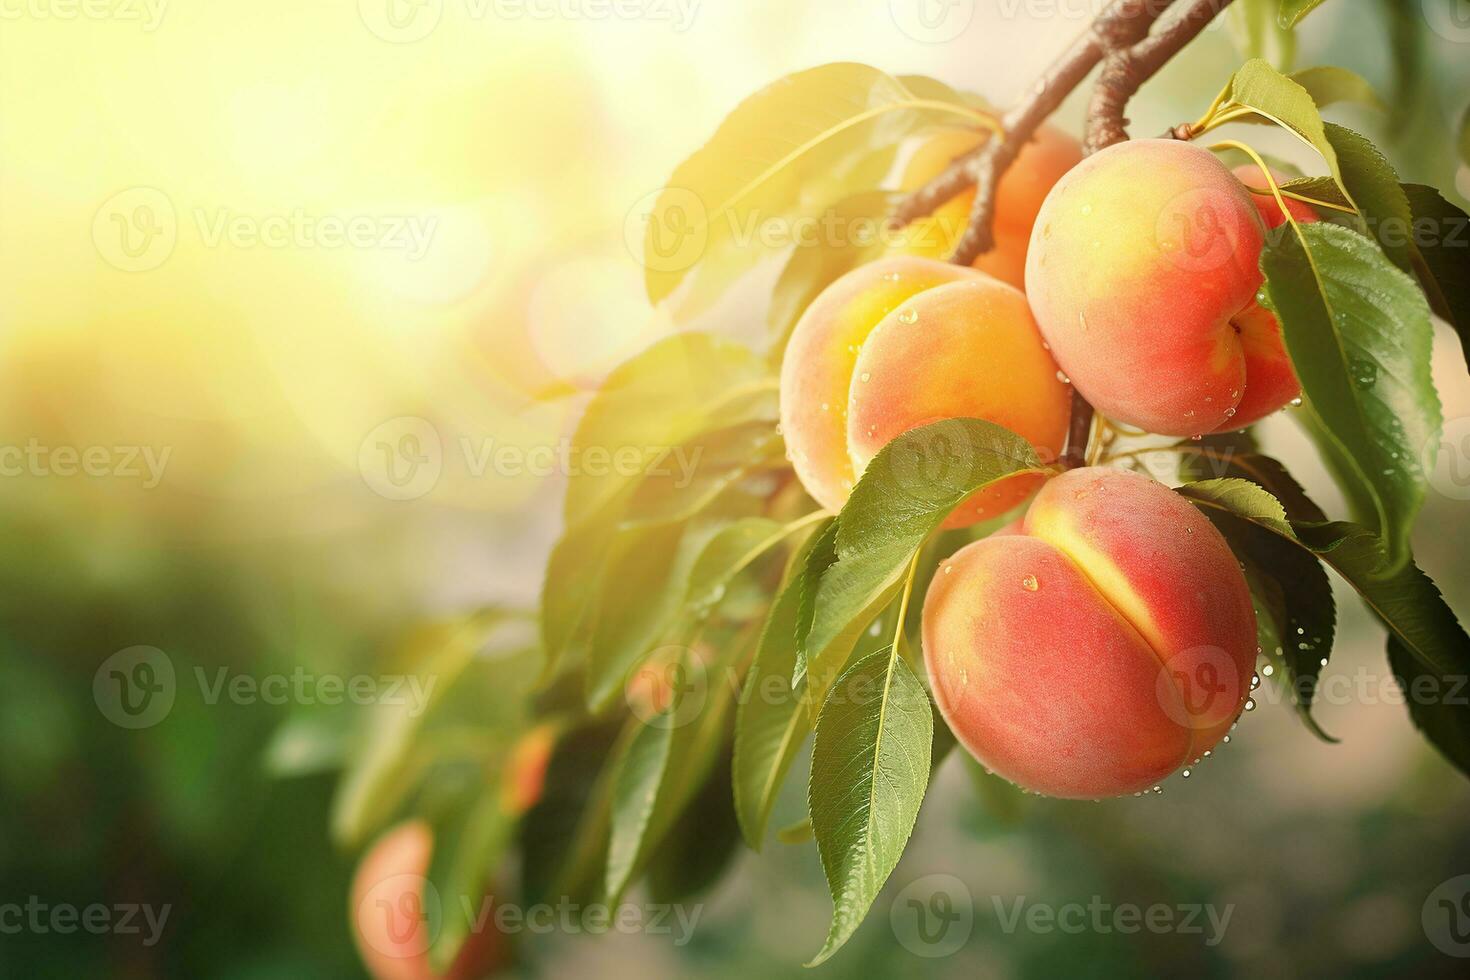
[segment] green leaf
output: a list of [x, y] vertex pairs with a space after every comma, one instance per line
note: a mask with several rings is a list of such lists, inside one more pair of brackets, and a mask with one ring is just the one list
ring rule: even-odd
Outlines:
[[[796, 660], [796, 626], [803, 582], [801, 563], [797, 563], [781, 588], [771, 608], [759, 641], [756, 656], [745, 680], [737, 713], [733, 773], [735, 809], [745, 841], [753, 850], [761, 850], [768, 822], [783, 782], [810, 728], [810, 718], [805, 701], [791, 685]], [[831, 522], [812, 538], [812, 546], [828, 535]]]
[[1470, 641], [1430, 578], [1411, 561], [1389, 575], [1382, 574], [1384, 546], [1379, 537], [1367, 529], [1345, 522], [1296, 526], [1297, 536], [1354, 587], [1372, 610], [1413, 657], [1437, 676], [1448, 679], [1470, 674]]
[[1307, 90], [1319, 108], [1342, 102], [1357, 103], [1387, 112], [1388, 108], [1375, 91], [1369, 82], [1356, 73], [1338, 66], [1316, 66], [1292, 73], [1290, 78]]
[[1470, 367], [1470, 219], [1463, 210], [1447, 200], [1433, 187], [1405, 183], [1404, 188], [1412, 212], [1417, 250], [1416, 270], [1434, 311], [1448, 322], [1458, 335], [1466, 363]]
[[723, 121], [708, 143], [677, 167], [649, 213], [643, 235], [645, 280], [650, 301], [661, 302], [693, 277], [693, 294], [679, 312], [686, 317], [699, 311], [725, 286], [768, 253], [760, 231], [764, 223], [809, 216], [829, 201], [878, 186], [902, 137], [943, 121], [985, 122], [989, 117], [963, 103], [940, 98], [931, 84], [920, 95], [890, 75], [861, 64], [833, 63], [782, 78], [746, 99]]
[[[776, 339], [775, 352], [780, 352], [800, 316], [821, 291], [845, 273], [881, 255], [885, 247], [882, 225], [902, 195], [881, 191], [868, 191], [848, 197], [825, 209], [818, 223], [840, 230], [836, 236], [819, 236], [816, 241], [800, 244], [792, 251], [773, 289], [767, 317], [772, 337]], [[871, 236], [860, 234], [860, 230], [870, 226], [881, 233]]]
[[1324, 2], [1324, 0], [1281, 0], [1279, 22], [1283, 28], [1293, 28], [1309, 13]]
[[1391, 670], [1403, 686], [1411, 719], [1424, 736], [1461, 772], [1470, 775], [1470, 711], [1465, 700], [1470, 694], [1464, 673], [1448, 680], [1427, 669], [1395, 634], [1390, 636], [1386, 645]]
[[1413, 246], [1411, 235], [1412, 217], [1408, 200], [1393, 167], [1367, 138], [1345, 127], [1327, 122], [1325, 130], [1337, 156], [1344, 186], [1366, 224], [1368, 234], [1400, 269], [1412, 273], [1414, 267]]
[[616, 770], [608, 763], [620, 757], [635, 729], [625, 725], [601, 723], [572, 731], [558, 740], [547, 768], [541, 797], [520, 823], [520, 844], [523, 899], [529, 904], [558, 901], [594, 902], [601, 898], [604, 886], [612, 776]]
[[1425, 496], [1426, 482], [1419, 462], [1420, 450], [1441, 426], [1440, 408], [1430, 373], [1432, 329], [1425, 300], [1414, 280], [1396, 268], [1367, 239], [1331, 224], [1315, 223], [1269, 243], [1260, 257], [1267, 298], [1281, 323], [1285, 343], [1313, 412], [1323, 421], [1323, 432], [1338, 449], [1336, 462], [1350, 474], [1352, 483], [1373, 505], [1379, 530], [1388, 544], [1391, 563], [1407, 561], [1410, 529]]
[[691, 631], [724, 596], [729, 583], [742, 571], [796, 530], [798, 526], [785, 524], [763, 517], [745, 517], [721, 528], [704, 546], [689, 573], [687, 592], [679, 615], [682, 625], [678, 628], [681, 633]]
[[606, 870], [606, 894], [614, 900], [623, 893], [638, 862], [645, 852], [645, 839], [670, 759], [677, 729], [672, 716], [675, 706], [671, 705], [660, 717], [661, 723], [639, 725], [623, 755], [616, 763], [616, 774], [613, 780], [610, 834]]
[[813, 967], [829, 958], [854, 932], [894, 868], [912, 832], [928, 783], [933, 732], [932, 708], [923, 683], [892, 649], [879, 651], [854, 663], [837, 681], [823, 705], [816, 724], [809, 803], [813, 829], [834, 906], [832, 925], [822, 949], [808, 965]]
[[685, 442], [670, 453], [664, 465], [656, 467], [638, 484], [631, 497], [623, 520], [629, 523], [665, 523], [689, 519], [697, 515], [737, 483], [762, 470], [785, 465], [782, 437], [768, 420], [756, 420], [704, 432]]
[[1203, 511], [1219, 529], [1243, 567], [1256, 607], [1259, 645], [1279, 675], [1275, 680], [1290, 694], [1300, 717], [1312, 732], [1325, 740], [1333, 741], [1310, 716], [1310, 705], [1317, 678], [1330, 655], [1335, 631], [1335, 606], [1329, 581], [1319, 559], [1298, 541], [1281, 502], [1259, 485], [1235, 477], [1188, 484], [1178, 492], [1196, 501], [1208, 501], [1216, 506]]
[[402, 673], [413, 678], [416, 689], [425, 692], [426, 704], [411, 698], [379, 700], [363, 716], [364, 739], [357, 749], [333, 800], [332, 835], [341, 845], [357, 846], [390, 819], [414, 787], [417, 768], [416, 739], [428, 719], [480, 651], [489, 632], [501, 619], [498, 613], [490, 612], [420, 627], [410, 639], [399, 659]]
[[625, 529], [617, 533], [611, 547], [590, 628], [585, 682], [588, 707], [599, 712], [621, 694], [625, 682], [641, 661], [658, 646], [678, 612], [691, 569], [708, 542], [720, 532], [723, 522], [710, 519], [689, 523]]
[[431, 964], [436, 971], [446, 972], [470, 937], [473, 920], [469, 915], [457, 914], [461, 900], [474, 902], [483, 896], [512, 839], [516, 820], [501, 806], [499, 787], [492, 784], [468, 807], [451, 809], [434, 823], [434, 846], [427, 878], [447, 904], [439, 932], [430, 950]]
[[1291, 521], [1326, 521], [1326, 516], [1281, 462], [1260, 452], [1254, 439], [1246, 432], [1211, 434], [1196, 442], [1181, 442], [1174, 447], [1181, 455], [1180, 480], [1190, 482], [1231, 477], [1250, 480], [1269, 492], [1281, 505]]
[[1263, 60], [1252, 58], [1235, 73], [1227, 90], [1229, 101], [1249, 109], [1262, 117], [1283, 127], [1319, 153], [1326, 163], [1333, 177], [1351, 198], [1351, 192], [1343, 183], [1343, 177], [1336, 154], [1312, 94], [1302, 85], [1277, 71]]
[[744, 347], [704, 334], [686, 333], [659, 342], [613, 371], [589, 404], [573, 438], [568, 457], [581, 463], [569, 476], [564, 513], [565, 530], [549, 557], [541, 596], [543, 644], [547, 658], [546, 675], [550, 677], [565, 656], [586, 655], [591, 617], [617, 534], [633, 496], [650, 472], [678, 466], [674, 448], [684, 446], [703, 433], [758, 420], [768, 422], [774, 431], [776, 383], [768, 364]]
[[680, 816], [651, 860], [648, 870], [649, 899], [658, 904], [671, 905], [688, 901], [711, 888], [729, 865], [738, 848], [740, 837], [734, 806], [729, 754], [725, 753], [699, 792]]
[[916, 550], [963, 500], [991, 483], [1018, 472], [1043, 468], [1028, 441], [1000, 426], [980, 419], [947, 419], [911, 430], [890, 441], [869, 464], [837, 519], [830, 552], [818, 545], [809, 557], [806, 573], [810, 602], [804, 602], [798, 635], [809, 693], [817, 704], [845, 663], [860, 633], [895, 592], [901, 577]]
[[[1430, 677], [1444, 696], [1429, 703], [1410, 704], [1411, 715], [1424, 734], [1460, 769], [1470, 775], [1470, 755], [1464, 735], [1470, 728], [1470, 708], [1465, 699], [1465, 680], [1470, 674], [1470, 639], [1431, 579], [1410, 560], [1387, 572], [1387, 549], [1381, 537], [1365, 527], [1345, 522], [1306, 523], [1293, 524], [1294, 540], [1326, 563], [1357, 591], [1369, 609], [1389, 631], [1389, 657], [1395, 673], [1402, 678]], [[1274, 522], [1257, 520], [1264, 509], [1258, 504], [1245, 511], [1233, 509], [1241, 497], [1226, 498], [1210, 488], [1191, 485], [1178, 490], [1203, 508], [1220, 510], [1256, 524], [1274, 534], [1280, 533]]]

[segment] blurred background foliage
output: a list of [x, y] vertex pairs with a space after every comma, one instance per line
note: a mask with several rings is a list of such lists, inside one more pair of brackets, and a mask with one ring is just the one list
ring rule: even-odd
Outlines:
[[[411, 502], [384, 499], [358, 469], [363, 443], [381, 423], [407, 415], [429, 419], [443, 438], [532, 448], [565, 439], [588, 392], [613, 365], [671, 329], [643, 298], [641, 269], [626, 243], [627, 217], [739, 99], [783, 73], [838, 59], [927, 74], [1006, 105], [1079, 30], [1091, 4], [978, 4], [968, 29], [942, 45], [905, 36], [885, 1], [852, 7], [704, 0], [684, 31], [665, 21], [477, 19], [450, 1], [438, 29], [412, 44], [375, 37], [353, 2], [222, 4], [176, 0], [151, 30], [129, 20], [6, 14], [0, 41], [0, 445], [141, 446], [171, 453], [164, 480], [24, 475], [0, 479], [0, 734], [0, 901], [169, 903], [172, 917], [156, 947], [127, 936], [0, 935], [0, 971], [13, 976], [358, 976], [345, 913], [354, 852], [332, 841], [336, 769], [349, 740], [372, 727], [356, 708], [203, 701], [193, 672], [353, 674], [385, 671], [430, 621], [485, 607], [530, 608], [558, 521], [559, 478], [471, 473], [452, 451], [432, 493]], [[926, 873], [957, 874], [976, 897], [976, 935], [958, 955], [926, 963], [893, 941], [884, 900], [827, 974], [923, 971], [937, 976], [1454, 974], [1454, 963], [1424, 943], [1419, 906], [1440, 880], [1470, 870], [1470, 789], [1412, 730], [1401, 706], [1355, 702], [1316, 709], [1341, 746], [1318, 743], [1281, 704], [1264, 705], [1193, 779], [1158, 797], [1085, 805], [1017, 797], [975, 784], [957, 756], [942, 768], [890, 894]], [[1306, 20], [1291, 53], [1298, 67], [1330, 61], [1364, 73], [1394, 108], [1350, 119], [1382, 141], [1404, 179], [1436, 184], [1464, 206], [1470, 167], [1453, 155], [1470, 81], [1470, 32], [1462, 3], [1341, 0]], [[719, 885], [687, 947], [656, 936], [542, 936], [526, 944], [522, 969], [531, 975], [796, 976], [830, 909], [814, 851], [772, 843]], [[1095, 893], [1110, 901], [1234, 903], [1234, 919], [1218, 947], [1184, 936], [1003, 932], [989, 898], [1085, 903]], [[206, 241], [192, 215], [268, 215], [433, 215], [438, 232], [421, 260], [383, 249], [237, 246]], [[94, 671], [112, 652], [141, 643], [165, 650], [180, 678], [180, 694], [164, 722], [135, 732], [112, 725], [91, 697]], [[162, 191], [180, 216], [178, 244], [159, 268], [130, 274], [111, 265], [91, 235], [95, 215], [113, 195], [138, 185]], [[1241, 58], [1240, 33], [1213, 28], [1130, 107], [1137, 134], [1196, 117]], [[1463, 619], [1470, 613], [1464, 501], [1431, 495], [1414, 549]], [[1352, 601], [1343, 601], [1333, 672], [1381, 676], [1380, 635]], [[1447, 420], [1470, 417], [1470, 393], [1453, 336], [1440, 329], [1435, 368]], [[1295, 432], [1271, 421], [1261, 433], [1331, 511], [1339, 501]], [[739, 339], [760, 336], [765, 319], [748, 299], [717, 306], [701, 324]], [[516, 703], [498, 684], [479, 685], [485, 727], [513, 733]], [[798, 816], [803, 776], [795, 774], [772, 825]], [[1074, 130], [1083, 106], [1075, 97], [1057, 119]]]

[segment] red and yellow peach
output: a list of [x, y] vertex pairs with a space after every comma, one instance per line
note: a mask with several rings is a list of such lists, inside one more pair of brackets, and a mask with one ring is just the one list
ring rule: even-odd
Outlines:
[[1281, 340], [1278, 322], [1256, 301], [1263, 277], [1257, 265], [1266, 234], [1260, 209], [1240, 181], [1209, 150], [1173, 140], [1135, 140], [1103, 149], [1067, 173], [1047, 197], [1033, 232], [1026, 273], [1027, 296], [1054, 355], [1082, 395], [1108, 417], [1158, 434], [1195, 435], [1240, 428], [1284, 406], [1301, 391]]
[[[1066, 434], [1071, 394], [1041, 340], [1021, 292], [975, 271], [921, 258], [893, 256], [856, 269], [831, 284], [807, 309], [794, 330], [782, 361], [780, 423], [796, 472], [809, 493], [825, 508], [839, 511], [854, 484], [878, 450], [898, 434], [931, 422], [958, 417], [982, 418], [1006, 426], [1030, 441], [1043, 459], [1056, 458]], [[1039, 477], [1022, 474], [994, 484], [963, 503], [950, 518], [948, 526], [961, 526], [1002, 513], [1034, 493]]]
[[[1034, 223], [1047, 193], [1067, 171], [1081, 160], [1080, 144], [1068, 134], [1044, 125], [1023, 149], [996, 187], [993, 248], [975, 259], [972, 266], [1020, 289], [1024, 286], [1025, 261]], [[972, 187], [906, 227], [900, 242], [891, 249], [892, 253], [947, 259], [968, 221], [975, 194]], [[915, 190], [943, 171], [957, 157], [975, 147], [984, 135], [969, 129], [949, 129], [940, 132], [919, 145], [906, 164], [900, 185], [903, 190]]]
[[986, 767], [1028, 790], [1065, 798], [1096, 798], [1140, 791], [1209, 750], [1225, 735], [1244, 705], [1256, 657], [1256, 623], [1250, 593], [1236, 559], [1215, 527], [1183, 498], [1143, 475], [1112, 469], [1075, 469], [1049, 481], [1036, 496], [1019, 528], [974, 542], [943, 562], [926, 598], [923, 614], [923, 650], [937, 705], [960, 742]]

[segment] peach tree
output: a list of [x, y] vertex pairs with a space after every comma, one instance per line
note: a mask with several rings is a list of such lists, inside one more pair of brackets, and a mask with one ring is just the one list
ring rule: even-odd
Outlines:
[[[1383, 107], [1365, 80], [1338, 66], [1283, 72], [1258, 57], [1245, 61], [1196, 117], [1150, 139], [1129, 139], [1125, 111], [1134, 93], [1224, 11], [1230, 0], [1114, 0], [1015, 105], [1003, 111], [939, 81], [844, 62], [795, 73], [750, 96], [672, 175], [639, 224], [648, 296], [686, 327], [612, 371], [587, 405], [574, 441], [636, 462], [569, 480], [561, 536], [546, 567], [536, 652], [515, 653], [513, 707], [491, 721], [455, 688], [477, 670], [468, 640], [446, 655], [452, 682], [427, 719], [398, 725], [355, 765], [340, 807], [342, 838], [358, 841], [409, 809], [427, 816], [438, 842], [427, 878], [448, 894], [480, 886], [516, 850], [526, 903], [558, 895], [612, 903], [641, 880], [659, 900], [678, 900], [714, 882], [738, 846], [764, 847], [787, 775], [809, 754], [806, 819], [774, 832], [785, 846], [816, 846], [831, 889], [833, 922], [812, 963], [827, 959], [852, 935], [900, 858], [934, 770], [955, 748], [1026, 791], [1080, 799], [1155, 792], [1168, 775], [1206, 764], [1263, 683], [1277, 686], [1313, 736], [1331, 740], [1312, 717], [1312, 693], [1330, 660], [1336, 619], [1329, 570], [1357, 593], [1384, 630], [1388, 665], [1405, 686], [1451, 693], [1470, 671], [1470, 640], [1412, 554], [1409, 540], [1428, 488], [1425, 447], [1437, 447], [1443, 418], [1429, 371], [1434, 316], [1448, 322], [1470, 354], [1470, 257], [1463, 213], [1432, 187], [1404, 182], [1370, 139], [1323, 116], [1337, 102]], [[431, 787], [451, 763], [414, 749], [424, 732], [460, 724], [555, 733], [535, 793], [514, 807], [483, 776], [514, 768], [511, 736], [458, 773], [452, 792]], [[1298, 423], [1344, 495], [1346, 513], [1327, 515], [1249, 428], [1278, 411]], [[1408, 698], [1413, 723], [1455, 767], [1470, 772], [1470, 710], [1446, 696]], [[753, 345], [689, 326], [722, 304], [744, 310], [767, 272], [766, 342]], [[1284, 38], [1321, 0], [1236, 5], [1256, 35]], [[1312, 154], [1309, 176], [1218, 130], [1282, 131]], [[1091, 77], [1092, 93], [1080, 139], [1047, 122], [1064, 98]], [[430, 954], [441, 970], [457, 956], [467, 930], [447, 925]], [[472, 682], [507, 698], [506, 682], [489, 672]]]

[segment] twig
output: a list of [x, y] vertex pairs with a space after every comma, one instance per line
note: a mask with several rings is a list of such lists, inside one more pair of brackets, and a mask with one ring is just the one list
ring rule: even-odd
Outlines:
[[[1151, 78], [1205, 28], [1233, 0], [1193, 0], [1182, 13], [1167, 23], [1161, 30], [1130, 45], [1112, 50], [1105, 59], [1089, 107], [1084, 152], [1089, 154], [1127, 139], [1125, 111], [1127, 104], [1143, 83]], [[1187, 125], [1169, 130], [1169, 136], [1188, 139], [1191, 127]]]
[[1084, 80], [1110, 50], [1140, 40], [1174, 0], [1114, 0], [1088, 29], [1052, 64], [1031, 89], [1002, 119], [1003, 139], [986, 139], [981, 145], [955, 159], [946, 170], [905, 199], [892, 215], [894, 224], [902, 226], [931, 212], [969, 187], [976, 186], [976, 196], [965, 232], [959, 241], [951, 261], [967, 265], [993, 246], [993, 214], [998, 181], [1039, 127]]

